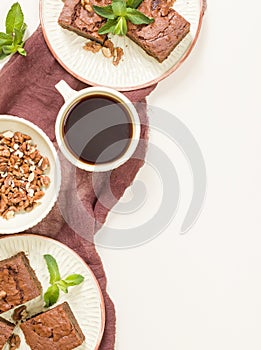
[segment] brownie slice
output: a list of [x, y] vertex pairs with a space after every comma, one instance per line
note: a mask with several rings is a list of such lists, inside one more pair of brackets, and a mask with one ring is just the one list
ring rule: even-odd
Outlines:
[[66, 302], [32, 318], [21, 324], [21, 328], [24, 334], [27, 343], [31, 348], [33, 350], [45, 350], [49, 349], [56, 350], [70, 350], [79, 346], [84, 342], [85, 338], [67, 302]]
[[0, 315], [16, 307], [34, 299], [42, 294], [42, 287], [24, 252], [19, 252], [19, 253], [7, 259], [0, 261]]
[[108, 5], [109, 1], [107, 0], [87, 0], [88, 2], [87, 6], [88, 10], [81, 4], [86, 0], [65, 0], [63, 9], [59, 17], [58, 22], [60, 26], [64, 28], [74, 32], [81, 36], [98, 42], [103, 44], [106, 39], [107, 35], [99, 35], [98, 31], [102, 25], [106, 23], [106, 19], [101, 17], [94, 12], [92, 5], [104, 6]]
[[[161, 63], [165, 60], [174, 49], [190, 31], [190, 23], [174, 10], [172, 8], [173, 0], [144, 0], [139, 7], [138, 10], [142, 12], [147, 16], [154, 19], [154, 23], [147, 25], [134, 25], [128, 21], [128, 31], [127, 36], [131, 39], [147, 52]], [[111, 0], [65, 0], [63, 9], [57, 22], [64, 28], [73, 31], [79, 35], [103, 44], [107, 37], [106, 35], [99, 35], [98, 30], [107, 20], [102, 18], [93, 11], [92, 5], [105, 6], [111, 3]]]
[[16, 326], [12, 324], [5, 320], [1, 318], [0, 319], [0, 350], [2, 350], [4, 346], [7, 342], [11, 336], [15, 327]]
[[160, 63], [164, 61], [174, 49], [190, 31], [190, 23], [169, 6], [172, 4], [167, 0], [144, 0], [139, 7], [138, 10], [142, 12], [147, 16], [154, 19], [154, 23], [147, 25], [135, 25], [129, 22], [128, 25], [128, 31], [127, 36], [135, 42], [149, 54], [159, 61]]

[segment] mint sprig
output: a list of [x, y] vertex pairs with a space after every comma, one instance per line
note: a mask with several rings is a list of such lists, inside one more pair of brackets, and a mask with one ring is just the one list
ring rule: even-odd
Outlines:
[[137, 9], [142, 2], [144, 0], [127, 0], [127, 7]]
[[102, 7], [93, 5], [93, 10], [99, 15], [107, 19], [107, 22], [99, 29], [98, 34], [105, 34], [110, 33], [118, 35], [126, 35], [128, 29], [127, 22], [128, 20], [134, 24], [149, 24], [155, 21], [154, 19], [148, 17], [137, 9], [143, 0], [112, 0], [112, 5]]
[[56, 282], [60, 281], [61, 279], [59, 270], [57, 262], [54, 257], [48, 254], [44, 255], [44, 257], [46, 262], [50, 277], [50, 279], [49, 283], [52, 285]]
[[45, 306], [47, 307], [51, 306], [55, 304], [59, 298], [59, 288], [57, 284], [53, 284], [55, 285], [51, 285], [47, 290], [44, 295]]
[[16, 52], [26, 57], [26, 52], [24, 48], [23, 49], [24, 43], [23, 39], [27, 26], [24, 22], [24, 15], [21, 8], [20, 4], [18, 2], [13, 4], [8, 13], [5, 21], [5, 25], [6, 33], [0, 31], [0, 59], [3, 59], [9, 55]]
[[44, 258], [46, 262], [50, 277], [49, 281], [50, 285], [44, 295], [45, 307], [49, 307], [53, 305], [59, 300], [60, 290], [65, 293], [68, 293], [68, 288], [74, 286], [81, 284], [84, 280], [83, 276], [79, 274], [72, 274], [68, 276], [64, 279], [61, 279], [59, 268], [56, 260], [52, 255], [46, 254]]

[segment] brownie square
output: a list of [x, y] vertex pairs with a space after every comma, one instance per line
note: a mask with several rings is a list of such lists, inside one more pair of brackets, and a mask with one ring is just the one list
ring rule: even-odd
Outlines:
[[147, 25], [135, 25], [129, 22], [128, 25], [128, 31], [127, 36], [135, 42], [149, 54], [160, 62], [164, 61], [174, 49], [190, 31], [190, 23], [174, 10], [170, 7], [171, 3], [167, 0], [144, 0], [139, 7], [138, 10], [142, 12], [147, 16], [154, 19], [154, 23]]
[[103, 44], [106, 39], [107, 35], [99, 35], [98, 31], [102, 25], [106, 23], [106, 19], [102, 18], [94, 12], [91, 5], [105, 6], [110, 2], [107, 0], [90, 0], [88, 6], [89, 12], [82, 6], [81, 0], [65, 0], [63, 9], [59, 17], [58, 22], [60, 26], [76, 33], [79, 35], [98, 42]]
[[33, 350], [45, 350], [49, 349], [56, 350], [71, 350], [81, 345], [85, 339], [85, 337], [80, 328], [67, 302], [66, 302], [32, 318], [21, 324], [21, 328], [24, 334], [27, 343], [31, 348]]
[[0, 350], [2, 350], [4, 346], [7, 342], [11, 336], [15, 327], [14, 325], [1, 318], [0, 319]]
[[42, 295], [42, 287], [34, 271], [30, 265], [29, 261], [24, 252], [19, 252], [19, 253], [7, 259], [0, 261], [0, 314], [8, 311], [16, 307], [34, 299]]

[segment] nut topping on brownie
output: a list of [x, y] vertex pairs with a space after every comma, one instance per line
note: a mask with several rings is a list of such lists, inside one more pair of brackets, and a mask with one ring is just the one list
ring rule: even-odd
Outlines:
[[2, 350], [4, 346], [7, 342], [8, 340], [11, 336], [15, 327], [15, 326], [5, 320], [1, 318], [0, 319], [0, 349]]
[[21, 324], [21, 328], [24, 334], [27, 343], [31, 348], [33, 350], [44, 350], [48, 349], [57, 350], [71, 350], [81, 345], [85, 339], [85, 337], [80, 328], [67, 302], [64, 303], [53, 308]]
[[4, 313], [12, 309], [36, 298], [37, 297], [41, 296], [42, 288], [40, 283], [35, 273], [30, 265], [29, 261], [25, 255], [23, 251], [14, 256], [4, 260], [0, 262], [0, 314]]
[[[128, 21], [128, 29], [127, 36], [131, 39], [149, 54], [159, 61], [160, 63], [164, 61], [174, 49], [190, 31], [190, 23], [174, 10], [172, 7], [174, 0], [144, 0], [137, 9], [141, 12], [148, 18], [152, 18], [155, 20], [150, 24], [134, 24]], [[111, 4], [111, 0], [65, 0], [64, 7], [60, 15], [58, 22], [63, 28], [73, 31], [79, 35], [103, 44], [107, 37], [98, 33], [99, 29], [106, 23], [106, 19], [101, 17], [93, 10], [92, 6], [97, 4], [100, 8]], [[116, 66], [122, 54], [118, 49], [117, 56], [113, 61]], [[88, 45], [84, 48], [95, 52], [96, 47]], [[107, 57], [109, 51], [104, 48], [102, 52]], [[97, 47], [97, 52], [99, 51]]]
[[107, 21], [95, 13], [92, 9], [92, 5], [106, 6], [109, 2], [108, 0], [65, 0], [63, 9], [57, 22], [64, 28], [77, 33], [79, 35], [84, 37], [98, 42], [103, 44], [107, 36], [98, 34], [98, 31], [102, 25]]
[[135, 42], [149, 54], [155, 58], [160, 62], [163, 62], [173, 50], [190, 31], [190, 23], [186, 21], [183, 17], [170, 7], [171, 3], [167, 0], [144, 0], [139, 7], [138, 10], [142, 12], [147, 16], [154, 18], [154, 23], [147, 25], [137, 25], [130, 23], [128, 25], [128, 31], [127, 36]]

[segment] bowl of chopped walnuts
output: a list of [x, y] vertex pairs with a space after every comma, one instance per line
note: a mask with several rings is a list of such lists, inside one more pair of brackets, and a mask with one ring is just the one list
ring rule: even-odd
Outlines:
[[22, 118], [6, 115], [0, 115], [0, 234], [8, 234], [22, 232], [34, 226], [47, 216], [57, 200], [61, 182], [61, 174], [60, 165], [57, 153], [52, 143], [46, 134], [38, 127], [32, 123]]

